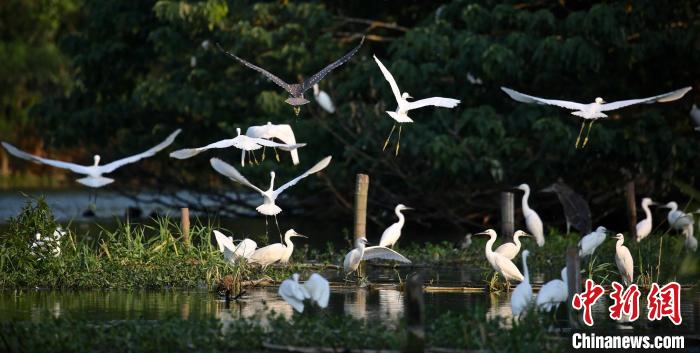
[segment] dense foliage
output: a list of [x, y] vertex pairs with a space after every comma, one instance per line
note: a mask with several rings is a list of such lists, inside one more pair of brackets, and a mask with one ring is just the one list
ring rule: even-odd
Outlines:
[[[85, 0], [74, 28], [60, 38], [61, 51], [71, 59], [74, 86], [70, 91], [45, 97], [33, 114], [54, 145], [110, 145], [109, 155], [136, 151], [178, 126], [185, 128], [176, 147], [195, 146], [235, 134], [235, 128], [271, 122], [293, 124], [299, 140], [310, 144], [301, 151], [302, 168], [331, 153], [334, 161], [321, 179], [313, 178], [291, 193], [310, 210], [335, 215], [349, 212], [355, 172], [367, 172], [372, 176], [370, 203], [384, 207], [400, 202], [421, 207], [415, 217], [461, 224], [483, 224], [496, 209], [496, 194], [506, 186], [528, 181], [536, 190], [561, 178], [591, 200], [594, 217], [624, 210], [621, 193], [625, 180], [636, 180], [638, 194], [679, 198], [678, 184], [691, 193], [698, 177], [697, 168], [687, 168], [700, 146], [687, 114], [696, 92], [678, 102], [628, 108], [593, 126], [590, 144], [582, 151], [573, 148], [580, 121], [561, 109], [515, 103], [498, 89], [503, 85], [541, 96], [591, 102], [597, 95], [610, 100], [647, 96], [698, 83], [700, 40], [695, 1], [678, 1], [672, 6], [656, 1], [614, 1], [600, 2], [456, 0], [441, 5], [430, 2], [417, 5], [383, 3], [368, 5], [312, 2], [182, 1], [133, 2]], [[295, 117], [283, 91], [254, 72], [234, 62], [216, 50], [214, 42], [290, 81], [312, 74], [353, 47], [364, 34], [368, 42], [354, 58], [320, 83], [339, 107], [335, 115], [324, 114], [312, 101]], [[400, 156], [380, 149], [393, 123], [383, 111], [396, 107], [389, 87], [371, 58], [374, 53], [382, 59], [404, 89], [416, 97], [439, 95], [463, 100], [458, 109], [423, 109], [410, 113], [416, 123], [404, 126]], [[157, 184], [209, 191], [212, 183], [229, 183], [211, 173], [206, 156], [147, 169]], [[247, 168], [245, 174], [255, 181], [263, 180], [273, 166], [286, 176], [295, 173], [286, 159], [279, 165], [267, 160], [264, 167]], [[560, 211], [553, 199], [535, 195], [556, 210], [545, 222], [554, 222]], [[238, 154], [222, 151], [210, 154], [233, 160]], [[231, 199], [222, 206], [232, 208], [242, 201]], [[467, 80], [467, 73], [482, 80], [474, 85]], [[384, 22], [364, 21], [358, 16]]]

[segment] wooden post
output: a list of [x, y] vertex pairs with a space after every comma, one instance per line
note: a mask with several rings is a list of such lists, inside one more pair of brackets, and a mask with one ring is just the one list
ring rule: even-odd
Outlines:
[[410, 353], [423, 353], [425, 349], [424, 314], [424, 306], [423, 285], [422, 276], [418, 273], [414, 273], [407, 279], [406, 286], [405, 295], [407, 335], [406, 345], [403, 352]]
[[367, 236], [366, 231], [366, 224], [367, 204], [369, 180], [369, 176], [365, 174], [357, 174], [356, 180], [355, 199], [354, 239]]
[[567, 304], [569, 315], [570, 326], [575, 329], [575, 328], [579, 327], [578, 313], [573, 310], [571, 303], [574, 295], [581, 292], [580, 259], [578, 253], [578, 247], [572, 245], [567, 248], [566, 256], [567, 276], [568, 293]]
[[637, 235], [636, 232], [637, 214], [636, 207], [635, 186], [634, 181], [629, 181], [626, 185], [627, 217], [628, 215], [629, 231], [629, 239], [636, 239]]
[[181, 229], [183, 237], [183, 242], [186, 248], [190, 246], [190, 227], [189, 208], [184, 207], [186, 208], [181, 208]]
[[500, 196], [501, 230], [501, 235], [503, 242], [511, 242], [514, 231], [514, 194], [511, 192], [502, 192]]

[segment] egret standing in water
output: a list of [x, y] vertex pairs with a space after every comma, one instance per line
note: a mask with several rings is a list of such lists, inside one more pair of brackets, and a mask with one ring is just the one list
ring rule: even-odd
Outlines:
[[656, 96], [639, 99], [635, 99], [606, 103], [602, 98], [597, 97], [594, 102], [587, 104], [560, 100], [546, 99], [524, 94], [505, 87], [500, 88], [513, 99], [519, 102], [558, 106], [570, 110], [574, 110], [571, 114], [580, 117], [584, 119], [575, 145], [577, 149], [585, 126], [586, 119], [590, 121], [588, 131], [581, 147], [584, 147], [587, 143], [591, 128], [594, 121], [600, 118], [605, 118], [608, 116], [602, 111], [610, 111], [637, 104], [648, 104], [660, 102], [668, 102], [677, 100], [683, 97], [693, 87], [687, 87]]
[[324, 91], [319, 88], [318, 84], [314, 84], [313, 88], [314, 94], [315, 99], [322, 109], [331, 114], [335, 113], [335, 107], [329, 95]]
[[398, 204], [395, 208], [394, 212], [398, 218], [398, 221], [387, 228], [383, 233], [379, 242], [379, 246], [386, 247], [394, 247], [401, 235], [402, 228], [405, 222], [404, 216], [400, 211], [411, 210], [413, 209], [402, 204]]
[[547, 311], [551, 311], [552, 308], [556, 309], [560, 304], [566, 301], [568, 297], [567, 273], [567, 269], [565, 266], [561, 271], [561, 279], [555, 279], [548, 282], [542, 286], [536, 297], [536, 304], [537, 308]]
[[626, 287], [633, 283], [633, 268], [634, 266], [633, 259], [629, 250], [626, 246], [623, 245], [624, 239], [623, 235], [619, 233], [612, 238], [617, 239], [615, 252], [615, 261], [619, 272]]
[[404, 263], [411, 263], [411, 261], [402, 255], [395, 251], [386, 247], [378, 246], [367, 247], [366, 245], [368, 242], [365, 237], [361, 237], [355, 240], [355, 248], [346, 254], [343, 263], [344, 271], [348, 274], [356, 271], [363, 260], [378, 259], [392, 260]]
[[512, 280], [523, 281], [524, 277], [515, 264], [509, 259], [493, 251], [492, 247], [496, 240], [497, 234], [494, 229], [489, 229], [484, 232], [475, 234], [476, 235], [486, 235], [490, 237], [485, 247], [485, 254], [487, 261], [491, 264], [492, 268], [503, 276], [506, 281]]
[[532, 288], [529, 279], [529, 271], [527, 265], [527, 258], [529, 255], [529, 250], [524, 250], [522, 253], [522, 259], [524, 275], [524, 279], [521, 283], [517, 285], [510, 298], [512, 314], [515, 316], [519, 316], [532, 302]]
[[307, 238], [307, 237], [298, 233], [292, 229], [290, 229], [285, 233], [284, 240], [284, 244], [278, 243], [272, 244], [258, 249], [247, 259], [251, 263], [256, 263], [266, 267], [276, 262], [279, 262], [283, 264], [287, 264], [293, 252], [294, 246], [291, 240], [292, 237], [302, 237]]
[[606, 237], [607, 230], [604, 226], [599, 226], [595, 231], [588, 234], [583, 237], [579, 242], [579, 256], [583, 257], [592, 255], [597, 247], [601, 245], [604, 241]]
[[501, 245], [495, 250], [495, 252], [502, 255], [510, 260], [514, 259], [520, 251], [521, 247], [521, 243], [519, 237], [523, 236], [526, 237], [530, 237], [530, 235], [521, 230], [517, 230], [513, 235], [513, 242], [508, 242]]
[[518, 186], [517, 188], [525, 192], [522, 198], [522, 210], [526, 225], [529, 232], [535, 239], [539, 247], [544, 246], [545, 242], [543, 228], [543, 224], [538, 214], [534, 210], [530, 208], [528, 201], [530, 193], [530, 189], [529, 185], [524, 183]]
[[304, 309], [304, 301], [308, 299], [313, 303], [315, 303], [321, 308], [327, 308], [329, 297], [329, 284], [327, 280], [317, 273], [313, 273], [305, 283], [299, 284], [299, 273], [294, 273], [291, 279], [284, 280], [279, 287], [278, 294], [298, 312], [302, 313]]
[[650, 234], [652, 230], [652, 215], [649, 206], [651, 205], [655, 205], [651, 198], [646, 197], [642, 199], [641, 205], [646, 217], [636, 224], [636, 241], [639, 242]]
[[448, 108], [454, 108], [461, 102], [455, 99], [440, 97], [433, 97], [410, 102], [406, 99], [413, 98], [407, 92], [401, 93], [395, 79], [391, 73], [381, 62], [376, 56], [373, 56], [383, 75], [390, 85], [392, 91], [397, 102], [398, 106], [395, 112], [387, 111], [387, 113], [395, 122], [383, 148], [385, 150], [389, 142], [391, 136], [397, 124], [399, 125], [398, 137], [395, 154], [398, 155], [400, 145], [401, 127], [403, 123], [411, 123], [414, 121], [407, 115], [408, 111], [421, 108], [427, 106], [432, 106]]

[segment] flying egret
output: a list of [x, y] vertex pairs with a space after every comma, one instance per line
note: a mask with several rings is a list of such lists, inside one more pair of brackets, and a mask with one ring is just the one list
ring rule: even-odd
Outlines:
[[225, 259], [233, 264], [237, 259], [241, 258], [248, 259], [255, 251], [257, 247], [257, 242], [247, 238], [240, 241], [238, 245], [234, 245], [233, 238], [231, 237], [227, 237], [219, 231], [213, 230], [220, 252], [224, 254]]
[[259, 213], [270, 216], [275, 216], [283, 210], [274, 203], [278, 196], [288, 188], [294, 185], [302, 179], [312, 174], [320, 171], [327, 167], [331, 160], [331, 155], [323, 159], [311, 168], [302, 174], [276, 189], [274, 187], [275, 171], [270, 173], [271, 178], [269, 188], [264, 191], [251, 183], [244, 177], [232, 166], [216, 158], [212, 158], [210, 162], [213, 168], [218, 172], [234, 181], [253, 189], [262, 195], [264, 200], [262, 205], [258, 206], [256, 209]]
[[111, 183], [115, 180], [101, 176], [110, 173], [124, 165], [136, 162], [144, 158], [150, 157], [170, 145], [182, 129], [178, 129], [169, 135], [164, 141], [153, 147], [141, 153], [128, 157], [103, 165], [99, 165], [101, 159], [99, 155], [94, 155], [94, 164], [85, 166], [72, 163], [49, 159], [44, 158], [29, 154], [20, 150], [8, 143], [2, 141], [2, 144], [9, 153], [17, 157], [27, 160], [42, 164], [46, 164], [54, 167], [71, 170], [73, 173], [88, 175], [75, 181], [92, 188], [99, 188]]
[[237, 136], [230, 139], [226, 139], [206, 145], [207, 146], [185, 149], [181, 149], [170, 153], [170, 157], [180, 159], [186, 159], [197, 155], [200, 153], [210, 149], [221, 149], [230, 147], [234, 147], [242, 150], [241, 161], [241, 166], [245, 166], [245, 152], [251, 153], [256, 150], [266, 147], [278, 148], [287, 151], [293, 151], [306, 145], [305, 143], [296, 144], [282, 144], [266, 139], [251, 137], [245, 135], [241, 135], [241, 129], [236, 127]]
[[588, 131], [583, 142], [583, 146], [587, 144], [591, 128], [594, 121], [600, 118], [605, 118], [608, 116], [602, 111], [610, 111], [637, 104], [648, 104], [660, 102], [668, 102], [677, 100], [683, 97], [693, 87], [687, 87], [659, 95], [640, 99], [635, 99], [606, 103], [602, 98], [597, 97], [593, 103], [586, 104], [568, 101], [547, 99], [537, 97], [524, 94], [505, 87], [500, 88], [513, 99], [519, 102], [528, 103], [534, 103], [546, 105], [552, 105], [575, 111], [570, 114], [584, 118], [576, 143], [577, 149], [584, 129], [586, 120], [590, 120]]
[[548, 187], [541, 190], [541, 192], [548, 192], [556, 194], [563, 208], [566, 222], [566, 234], [569, 234], [571, 226], [578, 230], [581, 234], [587, 234], [591, 232], [592, 228], [591, 216], [590, 209], [586, 200], [565, 183], [561, 181], [557, 181]]
[[318, 84], [313, 84], [314, 95], [315, 99], [322, 109], [329, 113], [333, 114], [335, 111], [335, 107], [329, 95], [324, 91], [319, 88]]
[[606, 237], [606, 233], [609, 231], [605, 227], [599, 226], [595, 231], [588, 234], [583, 237], [579, 242], [579, 256], [583, 257], [592, 255], [597, 247], [601, 245], [604, 241]]
[[636, 241], [639, 242], [650, 234], [652, 230], [652, 216], [651, 212], [649, 208], [650, 205], [655, 205], [651, 198], [646, 197], [641, 201], [641, 206], [644, 211], [646, 218], [637, 223], [636, 228]]
[[544, 284], [539, 291], [536, 297], [536, 304], [537, 308], [547, 311], [551, 311], [553, 307], [555, 310], [560, 304], [566, 301], [568, 297], [567, 274], [567, 269], [565, 266], [561, 271], [561, 279], [554, 279]]
[[484, 232], [475, 234], [476, 235], [487, 235], [491, 237], [486, 244], [485, 251], [486, 258], [493, 268], [496, 271], [504, 277], [507, 282], [512, 279], [523, 282], [524, 277], [513, 262], [502, 255], [497, 253], [492, 250], [492, 247], [496, 240], [497, 234], [494, 229], [489, 229]]
[[309, 299], [317, 304], [321, 308], [326, 308], [328, 304], [330, 291], [329, 284], [328, 280], [327, 280], [318, 273], [313, 273], [303, 285], [309, 294]]
[[387, 228], [383, 233], [380, 239], [379, 246], [388, 247], [393, 247], [396, 243], [401, 235], [402, 228], [405, 222], [404, 216], [400, 211], [409, 210], [413, 209], [402, 204], [398, 204], [395, 208], [394, 212], [398, 218], [398, 221]]
[[283, 264], [287, 264], [294, 250], [294, 245], [291, 240], [292, 237], [302, 237], [307, 238], [307, 237], [298, 233], [292, 229], [285, 232], [284, 241], [285, 244], [279, 243], [272, 244], [258, 249], [253, 252], [247, 260], [251, 263], [257, 263], [264, 267], [266, 267], [276, 262], [279, 262]]
[[357, 270], [361, 261], [365, 260], [378, 259], [392, 260], [404, 263], [411, 263], [411, 261], [402, 255], [395, 251], [386, 247], [380, 246], [375, 246], [367, 247], [366, 245], [368, 242], [365, 237], [361, 237], [355, 240], [355, 248], [346, 254], [343, 263], [344, 271], [349, 274]]
[[302, 313], [304, 309], [304, 300], [309, 299], [310, 295], [305, 287], [299, 283], [299, 273], [294, 273], [291, 279], [287, 279], [282, 282], [278, 290], [278, 294], [298, 312]]
[[[275, 138], [288, 145], [296, 145], [297, 143], [294, 133], [290, 125], [286, 124], [273, 124], [268, 121], [266, 125], [252, 126], [247, 129], [245, 135], [251, 137], [271, 140]], [[298, 149], [294, 149], [289, 151], [294, 165], [299, 165]], [[241, 153], [243, 159], [246, 152], [242, 151]], [[264, 158], [264, 149], [263, 151], [263, 160]]]
[[311, 88], [334, 69], [342, 65], [352, 58], [362, 45], [365, 38], [362, 37], [361, 42], [356, 47], [339, 59], [327, 66], [317, 73], [306, 79], [302, 83], [288, 84], [280, 78], [266, 70], [255, 65], [231, 53], [226, 51], [217, 43], [219, 50], [230, 57], [238, 61], [245, 66], [259, 72], [279, 86], [286, 90], [289, 94], [289, 98], [284, 101], [293, 106], [295, 114], [298, 115], [300, 111], [300, 106], [310, 102], [304, 98], [304, 92]]
[[533, 294], [531, 285], [529, 279], [529, 272], [526, 261], [529, 254], [529, 250], [524, 250], [522, 253], [522, 257], [524, 276], [524, 280], [516, 286], [510, 298], [512, 314], [518, 316], [529, 306], [532, 301], [532, 296]]
[[510, 260], [514, 259], [520, 251], [521, 247], [521, 243], [519, 237], [523, 236], [526, 237], [530, 237], [530, 235], [521, 230], [517, 230], [513, 235], [513, 242], [508, 242], [501, 245], [494, 251]]
[[385, 150], [387, 146], [395, 128], [398, 122], [399, 128], [398, 137], [395, 154], [398, 155], [400, 145], [401, 127], [403, 123], [411, 123], [414, 121], [407, 115], [408, 111], [428, 106], [432, 106], [450, 108], [456, 107], [460, 102], [460, 100], [440, 97], [433, 97], [410, 102], [406, 99], [412, 98], [407, 92], [401, 93], [395, 80], [391, 73], [381, 62], [376, 56], [373, 56], [384, 77], [389, 83], [392, 91], [397, 102], [398, 106], [395, 112], [387, 111], [387, 113], [395, 122], [385, 143], [383, 149]]
[[529, 234], [533, 235], [539, 247], [544, 246], [545, 242], [543, 228], [543, 224], [538, 214], [534, 210], [530, 208], [528, 201], [530, 193], [530, 188], [528, 184], [523, 183], [516, 188], [525, 192], [522, 198], [522, 211]]
[[671, 228], [677, 230], [684, 231], [688, 229], [686, 232], [691, 236], [693, 235], [693, 226], [694, 220], [692, 214], [687, 214], [679, 209], [678, 211], [678, 206], [676, 202], [672, 201], [664, 205], [658, 207], [664, 208], [668, 208], [669, 210], [667, 217], [668, 222]]
[[634, 266], [633, 259], [629, 250], [626, 246], [623, 245], [624, 239], [623, 235], [619, 233], [612, 238], [617, 239], [615, 252], [615, 261], [619, 272], [626, 287], [633, 283], [633, 268]]

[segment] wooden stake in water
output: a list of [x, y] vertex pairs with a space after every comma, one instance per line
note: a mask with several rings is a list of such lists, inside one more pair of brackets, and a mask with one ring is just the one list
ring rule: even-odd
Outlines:
[[[369, 176], [366, 174], [357, 174], [356, 178], [355, 199], [355, 204], [354, 235], [353, 239], [355, 240], [361, 237], [366, 237], [366, 227], [367, 205], [368, 196]], [[364, 269], [364, 262], [361, 263], [358, 269], [358, 276], [363, 277], [365, 272]], [[355, 244], [353, 241], [352, 248]]]
[[567, 248], [566, 257], [567, 275], [568, 293], [567, 304], [569, 315], [570, 327], [575, 328], [579, 327], [579, 316], [576, 311], [573, 310], [571, 303], [574, 295], [581, 292], [580, 258], [578, 252], [578, 247], [572, 245]]
[[406, 283], [405, 295], [407, 335], [406, 345], [403, 351], [409, 353], [421, 353], [425, 351], [424, 312], [423, 281], [420, 274], [414, 272], [408, 279]]
[[500, 204], [501, 208], [500, 212], [501, 216], [501, 234], [503, 242], [511, 242], [514, 231], [514, 194], [511, 192], [502, 192], [500, 196]]
[[183, 238], [183, 242], [186, 248], [190, 246], [190, 227], [189, 208], [181, 208], [181, 229]]
[[629, 181], [626, 185], [626, 193], [627, 213], [629, 228], [630, 239], [636, 239], [637, 233], [636, 235], [637, 214], [636, 205], [635, 190], [635, 186], [634, 181]]

